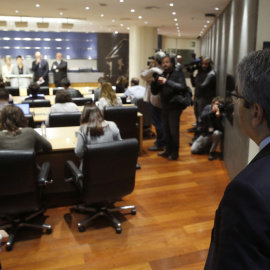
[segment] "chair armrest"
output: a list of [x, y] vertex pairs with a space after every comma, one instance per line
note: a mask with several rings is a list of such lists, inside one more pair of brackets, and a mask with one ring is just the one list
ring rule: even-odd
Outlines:
[[65, 165], [65, 182], [70, 182], [74, 183], [76, 187], [77, 187], [80, 192], [82, 192], [83, 186], [82, 179], [83, 181], [83, 174], [76, 165], [72, 161], [68, 160]]
[[39, 185], [45, 185], [53, 183], [53, 180], [48, 178], [51, 178], [51, 166], [49, 162], [44, 162], [46, 163], [43, 163], [40, 171], [38, 177], [38, 181]]

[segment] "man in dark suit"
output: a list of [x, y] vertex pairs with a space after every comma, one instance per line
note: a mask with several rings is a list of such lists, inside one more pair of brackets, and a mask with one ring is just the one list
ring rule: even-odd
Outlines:
[[244, 133], [258, 145], [260, 151], [244, 170], [233, 179], [226, 189], [224, 195], [216, 212], [214, 227], [208, 256], [204, 270], [266, 270], [270, 270], [270, 75], [270, 50], [266, 50], [252, 52], [242, 59], [237, 68], [239, 83], [239, 87], [235, 92], [231, 94], [237, 103], [240, 125]]
[[67, 77], [67, 62], [65, 61], [63, 61], [63, 57], [62, 53], [58, 52], [56, 55], [56, 60], [52, 65], [51, 70], [54, 74], [54, 79], [55, 87], [61, 87], [61, 83], [62, 79]]
[[63, 78], [61, 82], [61, 86], [65, 88], [64, 89], [68, 91], [70, 94], [72, 98], [83, 97], [83, 95], [79, 92], [81, 91], [71, 88], [69, 88], [71, 85], [70, 81], [66, 78]]
[[40, 52], [36, 52], [35, 55], [36, 60], [32, 62], [32, 70], [34, 73], [34, 82], [36, 82], [41, 86], [48, 86], [49, 79], [48, 77], [49, 69], [48, 62], [44, 59], [42, 59], [42, 55]]

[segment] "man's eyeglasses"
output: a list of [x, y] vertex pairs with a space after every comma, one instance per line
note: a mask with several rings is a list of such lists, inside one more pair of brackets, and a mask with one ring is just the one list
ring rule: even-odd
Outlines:
[[238, 99], [239, 99], [239, 98], [244, 100], [244, 104], [243, 104], [245, 108], [250, 108], [250, 107], [252, 103], [246, 100], [244, 96], [243, 98], [243, 96], [238, 94], [238, 86], [237, 86], [235, 91], [232, 91], [230, 94], [232, 97], [234, 103], [236, 104]]

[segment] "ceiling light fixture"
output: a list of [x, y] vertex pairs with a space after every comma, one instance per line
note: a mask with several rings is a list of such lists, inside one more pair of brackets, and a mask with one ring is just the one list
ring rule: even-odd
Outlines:
[[170, 3], [170, 6], [173, 7], [175, 5], [172, 3]]
[[217, 11], [220, 9], [217, 7], [214, 9]]
[[176, 12], [172, 12], [172, 15], [176, 15]]
[[89, 10], [91, 8], [87, 6], [87, 7], [84, 8], [87, 10]]
[[138, 16], [139, 19], [142, 19], [142, 16]]
[[63, 15], [63, 12], [60, 12], [59, 15]]
[[15, 10], [15, 13], [19, 13], [19, 11], [17, 10]]
[[99, 15], [102, 17], [104, 17], [104, 14]]
[[175, 18], [174, 21], [177, 21], [177, 18]]
[[134, 13], [135, 11], [135, 9], [131, 9], [131, 12]]
[[40, 5], [38, 4], [36, 4], [36, 7], [40, 7]]

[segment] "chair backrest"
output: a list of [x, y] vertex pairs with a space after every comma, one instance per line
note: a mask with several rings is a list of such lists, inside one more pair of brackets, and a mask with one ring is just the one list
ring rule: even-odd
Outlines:
[[34, 150], [0, 150], [0, 170], [1, 174], [0, 181], [0, 215], [10, 215], [29, 212], [37, 210], [40, 208], [40, 204], [38, 182], [38, 175], [36, 159], [35, 155]]
[[57, 127], [74, 126], [79, 126], [80, 124], [80, 122], [81, 112], [66, 112], [64, 113], [51, 113], [49, 116], [49, 126], [52, 127]]
[[99, 99], [100, 94], [101, 90], [102, 89], [95, 89], [94, 92], [94, 102], [98, 101]]
[[6, 87], [6, 88], [9, 92], [9, 94], [11, 94], [13, 96], [20, 96], [19, 87]]
[[59, 87], [57, 88], [53, 88], [53, 95], [56, 95], [56, 92], [59, 90], [64, 90], [64, 88], [63, 87]]
[[120, 97], [122, 101], [122, 104], [128, 104], [127, 100], [127, 96], [123, 95], [120, 96]]
[[37, 99], [35, 100], [25, 100], [21, 102], [24, 104], [29, 104], [31, 108], [42, 107], [50, 107], [51, 105], [50, 100], [41, 99]]
[[[47, 86], [44, 86], [40, 87], [40, 89], [38, 93], [39, 94], [49, 95], [49, 87]], [[27, 90], [27, 95], [31, 94], [30, 93], [28, 89]]]
[[84, 177], [83, 184], [83, 199], [86, 204], [117, 200], [122, 198], [124, 196], [129, 194], [133, 191], [135, 184], [136, 167], [139, 147], [138, 141], [135, 139], [128, 139], [126, 140], [116, 141], [105, 143], [89, 145], [86, 148], [83, 160], [83, 173]]
[[36, 128], [35, 127], [35, 123], [34, 122], [33, 115], [29, 114], [25, 114], [27, 115], [24, 115], [28, 123], [28, 127]]
[[144, 101], [143, 98], [144, 97], [134, 97], [133, 102], [138, 108], [138, 111], [143, 114], [143, 126], [146, 127], [150, 127], [152, 123], [151, 113], [150, 104], [150, 103]]
[[119, 128], [122, 139], [132, 138], [136, 138], [137, 136], [137, 117], [138, 107], [136, 106], [121, 106], [116, 107], [106, 107], [104, 111], [104, 119], [106, 120], [115, 122]]
[[92, 98], [72, 98], [72, 102], [73, 102], [78, 106], [82, 106], [87, 102], [93, 103], [91, 102], [93, 102]]

